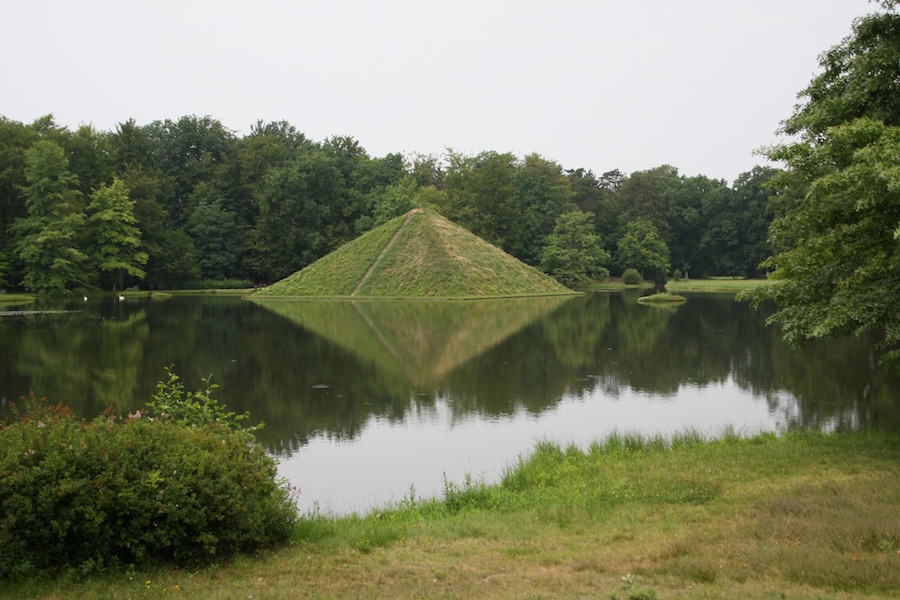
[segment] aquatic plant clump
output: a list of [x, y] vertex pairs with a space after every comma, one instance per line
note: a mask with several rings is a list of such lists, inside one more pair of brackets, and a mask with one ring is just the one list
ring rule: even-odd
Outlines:
[[187, 565], [207, 563], [237, 553], [288, 541], [297, 520], [296, 491], [278, 480], [275, 461], [231, 413], [224, 412], [209, 395], [211, 388], [187, 394], [170, 372], [170, 380], [161, 384], [155, 405], [167, 407], [171, 414], [150, 409], [118, 418], [109, 412], [87, 422], [77, 417], [67, 407], [29, 396], [15, 410], [16, 420], [0, 429], [0, 581], [71, 571], [86, 574], [126, 565]]

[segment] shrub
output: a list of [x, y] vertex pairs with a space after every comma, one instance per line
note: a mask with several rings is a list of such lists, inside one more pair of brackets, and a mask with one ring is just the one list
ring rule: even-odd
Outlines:
[[[181, 398], [184, 405], [195, 403], [198, 395], [204, 399], [209, 413], [219, 418], [191, 423], [184, 410], [174, 418], [151, 410], [117, 418], [109, 412], [89, 422], [76, 418], [68, 408], [29, 396], [15, 412], [16, 420], [0, 429], [0, 581], [75, 568], [85, 574], [110, 566], [170, 564], [187, 565], [208, 562], [231, 554], [287, 541], [297, 520], [293, 490], [277, 480], [276, 462], [241, 426], [210, 399], [209, 389]], [[172, 391], [171, 380], [160, 391]]]
[[642, 282], [642, 278], [637, 270], [633, 268], [628, 268], [623, 272], [622, 277], [623, 283], [627, 285], [638, 285]]

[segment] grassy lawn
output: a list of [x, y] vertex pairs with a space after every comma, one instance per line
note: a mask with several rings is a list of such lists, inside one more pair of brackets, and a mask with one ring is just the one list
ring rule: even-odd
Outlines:
[[8, 294], [0, 294], [0, 304], [9, 303], [7, 304], [32, 302], [35, 301], [35, 297], [27, 294], [21, 294], [12, 293]]
[[609, 280], [600, 282], [601, 281], [593, 281], [585, 291], [620, 291], [628, 289], [648, 289], [653, 287], [653, 284], [648, 282], [644, 282], [638, 285], [627, 285], [622, 282], [621, 278], [610, 278]]
[[728, 277], [712, 277], [714, 278], [669, 281], [666, 286], [667, 290], [674, 293], [689, 292], [735, 293], [747, 289], [752, 289], [770, 283], [767, 279], [736, 279]]
[[302, 520], [292, 546], [199, 569], [127, 572], [83, 581], [73, 578], [31, 583], [0, 591], [0, 596], [43, 598], [531, 598], [896, 598], [900, 593], [900, 438], [895, 434], [822, 435], [818, 434], [759, 435], [750, 439], [727, 434], [713, 441], [688, 432], [669, 442], [637, 436], [615, 436], [584, 450], [540, 444], [530, 456], [511, 466], [500, 485], [485, 485], [476, 478], [447, 483], [444, 497], [430, 502], [409, 498], [393, 509], [343, 519], [311, 514]]

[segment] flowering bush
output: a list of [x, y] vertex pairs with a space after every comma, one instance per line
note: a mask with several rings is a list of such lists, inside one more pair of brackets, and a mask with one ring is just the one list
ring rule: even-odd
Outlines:
[[[172, 419], [150, 409], [121, 418], [108, 413], [88, 422], [75, 417], [68, 408], [32, 396], [23, 400], [11, 424], [0, 426], [0, 581], [73, 568], [85, 573], [123, 564], [194, 564], [288, 540], [298, 517], [291, 488], [277, 481], [276, 463], [244, 428], [210, 398], [208, 389], [178, 398], [177, 392], [168, 396]], [[208, 422], [191, 423], [184, 414], [219, 415]], [[197, 410], [183, 404], [196, 402], [199, 394], [206, 408]], [[159, 391], [170, 392], [175, 384], [171, 378]]]

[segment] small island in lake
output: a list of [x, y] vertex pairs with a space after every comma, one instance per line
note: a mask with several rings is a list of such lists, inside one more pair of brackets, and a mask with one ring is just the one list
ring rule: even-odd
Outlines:
[[638, 302], [644, 304], [680, 304], [685, 302], [686, 298], [683, 296], [666, 292], [662, 292], [638, 298]]

